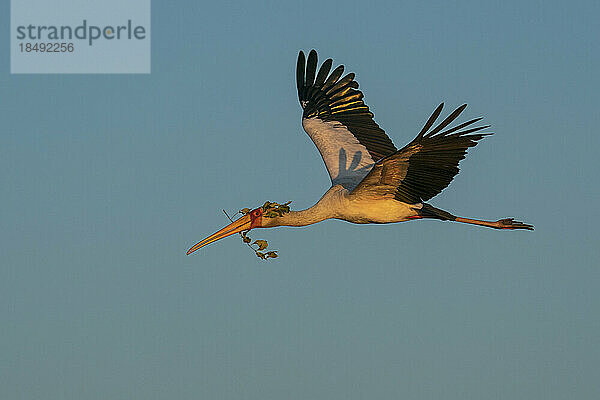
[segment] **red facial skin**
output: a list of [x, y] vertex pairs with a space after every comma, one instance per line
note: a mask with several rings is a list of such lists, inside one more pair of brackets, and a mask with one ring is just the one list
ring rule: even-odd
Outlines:
[[262, 207], [260, 207], [255, 209], [250, 212], [251, 224], [251, 229], [262, 226], [262, 216], [263, 212]]

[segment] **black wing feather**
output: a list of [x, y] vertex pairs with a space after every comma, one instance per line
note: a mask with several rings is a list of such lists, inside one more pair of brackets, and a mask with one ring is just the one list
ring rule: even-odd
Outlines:
[[345, 126], [367, 150], [373, 160], [378, 160], [397, 151], [391, 140], [373, 119], [373, 115], [363, 100], [363, 94], [358, 88], [354, 73], [350, 73], [341, 78], [344, 70], [343, 65], [338, 66], [327, 77], [332, 65], [332, 59], [325, 60], [317, 75], [317, 53], [312, 49], [305, 64], [305, 57], [303, 51], [299, 52], [296, 75], [299, 100], [304, 109], [302, 118], [317, 118], [323, 121], [335, 121]]
[[317, 77], [315, 81], [315, 86], [320, 87], [322, 87], [327, 77], [332, 66], [332, 59], [327, 59], [322, 65], [318, 72]]
[[300, 97], [300, 93], [304, 85], [305, 79], [305, 57], [303, 52], [300, 52], [299, 56], [298, 56], [296, 72], [297, 88]]
[[402, 149], [378, 162], [358, 186], [353, 190], [353, 194], [375, 195], [386, 197], [392, 197], [399, 201], [410, 204], [426, 201], [438, 194], [447, 187], [459, 171], [458, 164], [465, 156], [469, 147], [473, 147], [484, 137], [492, 133], [475, 133], [489, 127], [489, 125], [465, 129], [481, 119], [476, 118], [439, 133], [443, 129], [453, 122], [465, 109], [466, 105], [460, 106], [432, 130], [430, 130], [442, 111], [443, 102], [433, 113], [415, 139]]
[[309, 55], [307, 61], [305, 84], [308, 86], [312, 86], [314, 84], [314, 80], [316, 72], [317, 62], [317, 55], [315, 51], [314, 50], [309, 53]]

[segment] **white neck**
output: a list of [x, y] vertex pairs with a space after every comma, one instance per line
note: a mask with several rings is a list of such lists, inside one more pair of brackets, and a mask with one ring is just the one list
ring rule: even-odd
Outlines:
[[335, 203], [339, 203], [343, 196], [343, 191], [346, 191], [340, 186], [334, 186], [324, 194], [322, 198], [313, 206], [307, 209], [298, 211], [291, 211], [279, 217], [272, 218], [272, 221], [267, 222], [264, 226], [266, 227], [275, 226], [305, 226], [317, 223], [330, 218], [335, 218], [337, 208]]
[[281, 217], [278, 217], [276, 222], [278, 226], [305, 226], [317, 223], [327, 219], [332, 218], [332, 216], [325, 213], [321, 212], [317, 208], [317, 203], [314, 206], [304, 210], [298, 211], [291, 211], [285, 214]]

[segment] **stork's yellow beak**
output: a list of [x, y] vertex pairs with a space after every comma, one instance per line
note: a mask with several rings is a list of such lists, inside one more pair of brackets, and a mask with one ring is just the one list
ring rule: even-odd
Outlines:
[[191, 248], [187, 251], [187, 255], [188, 255], [202, 247], [218, 240], [237, 233], [247, 230], [251, 229], [252, 225], [252, 220], [250, 215], [244, 215], [238, 219], [217, 232], [198, 243]]

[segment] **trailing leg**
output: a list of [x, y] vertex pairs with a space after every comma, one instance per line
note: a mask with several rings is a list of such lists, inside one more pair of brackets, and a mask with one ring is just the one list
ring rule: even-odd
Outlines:
[[445, 211], [436, 208], [428, 204], [423, 203], [423, 207], [420, 211], [420, 216], [423, 218], [433, 218], [446, 221], [446, 220], [470, 224], [484, 226], [499, 229], [519, 229], [534, 230], [533, 225], [526, 224], [520, 221], [516, 221], [512, 218], [507, 218], [496, 221], [489, 221], [459, 217], [453, 215]]

